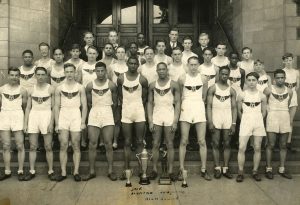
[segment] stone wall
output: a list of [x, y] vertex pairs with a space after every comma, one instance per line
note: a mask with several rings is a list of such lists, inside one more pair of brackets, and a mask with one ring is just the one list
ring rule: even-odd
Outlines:
[[2, 82], [3, 81], [5, 77], [7, 72], [6, 71], [8, 64], [8, 58], [9, 54], [8, 50], [9, 46], [9, 32], [8, 28], [9, 20], [9, 9], [8, 0], [2, 0], [0, 4], [0, 82]]

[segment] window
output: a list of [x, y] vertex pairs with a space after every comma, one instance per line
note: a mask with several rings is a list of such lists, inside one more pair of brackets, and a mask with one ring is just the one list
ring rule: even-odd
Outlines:
[[121, 3], [121, 24], [136, 24], [137, 22], [137, 0], [130, 0], [126, 1], [122, 0]]
[[170, 22], [168, 20], [168, 0], [154, 0], [153, 3], [153, 23], [156, 24], [162, 24]]
[[99, 4], [97, 13], [98, 13], [97, 19], [97, 23], [101, 25], [112, 24], [112, 1], [101, 1], [101, 4]]

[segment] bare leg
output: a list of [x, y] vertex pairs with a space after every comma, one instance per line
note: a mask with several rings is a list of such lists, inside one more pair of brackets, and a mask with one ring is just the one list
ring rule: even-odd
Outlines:
[[73, 175], [79, 174], [79, 168], [81, 156], [80, 147], [80, 141], [81, 133], [79, 132], [71, 132], [71, 137], [73, 152], [73, 158], [74, 168]]
[[54, 172], [53, 169], [53, 157], [52, 144], [52, 140], [53, 136], [52, 133], [48, 133], [48, 134], [43, 135], [44, 141], [44, 145], [46, 152], [46, 157], [48, 165], [48, 170], [49, 168], [48, 174], [50, 174]]
[[35, 174], [35, 168], [36, 156], [36, 152], [38, 144], [38, 138], [39, 134], [37, 133], [31, 133], [30, 135], [29, 133], [30, 149], [29, 156], [30, 168], [30, 172], [33, 174]]
[[174, 138], [175, 132], [173, 132], [172, 133], [171, 128], [170, 126], [166, 126], [165, 128], [164, 126], [164, 132], [167, 146], [168, 152], [168, 172], [169, 174], [173, 173], [174, 154]]
[[154, 130], [152, 134], [153, 138], [152, 153], [153, 154], [152, 158], [153, 164], [153, 171], [157, 172], [157, 165], [159, 158], [159, 149], [161, 140], [162, 130], [162, 126], [154, 125], [155, 132]]
[[106, 156], [108, 163], [108, 172], [109, 174], [112, 173], [113, 169], [113, 155], [112, 142], [113, 138], [114, 126], [110, 125], [111, 126], [105, 126], [102, 130], [102, 135], [103, 137], [106, 150]]
[[254, 150], [253, 165], [254, 163], [253, 171], [257, 171], [260, 163], [261, 157], [261, 145], [263, 137], [261, 136], [254, 136]]
[[224, 149], [224, 167], [228, 167], [229, 165], [230, 156], [231, 152], [231, 135], [229, 135], [230, 130], [223, 130], [223, 139], [224, 145], [223, 143]]
[[95, 174], [95, 166], [96, 154], [97, 154], [96, 150], [98, 141], [98, 137], [100, 133], [100, 128], [93, 126], [88, 126], [89, 144], [89, 160], [90, 174]]
[[13, 132], [15, 139], [18, 151], [18, 156], [19, 170], [18, 172], [23, 172], [23, 169], [25, 157], [24, 140], [24, 138], [23, 131], [16, 131], [14, 132]]
[[69, 137], [69, 131], [67, 130], [60, 130], [59, 132], [60, 150], [60, 154], [59, 154], [61, 169], [61, 174], [62, 176], [66, 176], [67, 157], [67, 152]]
[[186, 152], [186, 148], [188, 140], [189, 133], [190, 127], [190, 123], [182, 121], [181, 123], [180, 121], [181, 133], [181, 138], [179, 150], [179, 156], [180, 170], [184, 170], [184, 163]]
[[143, 152], [142, 151], [144, 147], [144, 143], [143, 143], [145, 132], [145, 122], [136, 122], [135, 125], [135, 129], [137, 149], [137, 153]]
[[287, 149], [286, 145], [287, 143], [288, 133], [283, 133], [285, 134], [281, 134], [280, 139], [280, 167], [285, 167], [286, 156], [287, 154]]
[[291, 143], [292, 137], [293, 125], [293, 121], [297, 110], [297, 106], [293, 106], [295, 107], [290, 107], [289, 111], [290, 115], [291, 123], [290, 121], [291, 125], [291, 131], [288, 136], [287, 143]]
[[220, 140], [220, 130], [216, 129], [215, 129], [213, 134], [212, 135], [212, 147], [213, 155], [215, 166], [216, 167], [220, 167], [220, 162], [219, 158], [220, 152], [219, 148]]
[[272, 159], [273, 149], [275, 145], [276, 139], [276, 133], [270, 132], [267, 133], [268, 142], [266, 150], [266, 159], [267, 167], [270, 168], [272, 167]]
[[242, 174], [243, 172], [245, 160], [245, 153], [248, 141], [250, 137], [251, 136], [240, 136], [239, 139], [239, 145], [238, 158], [239, 174]]
[[130, 146], [131, 148], [132, 132], [132, 123], [122, 123], [122, 129], [125, 140], [124, 145], [124, 150], [125, 162], [125, 166], [124, 164], [125, 169], [129, 169], [130, 167], [130, 163], [131, 151]]
[[10, 164], [11, 158], [11, 152], [10, 154], [11, 148], [11, 131], [0, 131], [1, 135], [2, 142], [3, 146], [3, 155], [5, 170], [5, 174], [11, 174]]
[[199, 152], [200, 154], [201, 162], [202, 166], [201, 169], [202, 171], [206, 170], [207, 153], [207, 149], [205, 137], [206, 131], [206, 122], [200, 122], [202, 123], [198, 123], [195, 125], [197, 134], [198, 141], [200, 148]]

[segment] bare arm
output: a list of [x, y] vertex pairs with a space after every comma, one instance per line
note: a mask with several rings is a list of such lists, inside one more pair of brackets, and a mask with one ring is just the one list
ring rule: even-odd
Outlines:
[[179, 119], [181, 108], [181, 96], [180, 87], [179, 83], [175, 82], [176, 81], [171, 81], [172, 85], [173, 83], [174, 91], [174, 102], [175, 106], [174, 113], [174, 119], [173, 124], [176, 124], [177, 125]]
[[289, 99], [288, 102], [288, 107], [290, 105], [292, 97], [293, 97], [293, 91], [292, 90], [288, 88]]
[[86, 128], [86, 124], [85, 124], [87, 116], [87, 101], [86, 94], [84, 86], [81, 86], [80, 90], [81, 104], [81, 130], [85, 129]]
[[297, 71], [296, 84], [296, 88], [295, 88], [297, 92], [300, 86], [300, 81], [299, 77], [300, 78], [298, 69]]
[[21, 88], [22, 102], [22, 108], [24, 112], [25, 112], [27, 105], [26, 107], [28, 99], [28, 94], [26, 89], [22, 88]]
[[244, 89], [245, 81], [245, 70], [241, 68], [240, 67], [241, 79], [241, 89], [243, 90]]
[[118, 99], [122, 106], [123, 98], [122, 87], [124, 80], [124, 74], [122, 74], [120, 75], [119, 76], [117, 80], [117, 87], [118, 95]]
[[237, 116], [237, 108], [236, 93], [234, 89], [232, 88], [230, 88], [231, 99], [231, 103], [232, 117], [231, 133], [233, 135], [234, 135], [236, 126]]
[[216, 89], [215, 85], [211, 86], [208, 90], [207, 99], [207, 117], [208, 121], [209, 129], [211, 132], [215, 129], [214, 128], [212, 120], [212, 107], [213, 97], [215, 93], [215, 89]]
[[267, 99], [265, 95], [261, 93], [261, 111], [264, 119], [266, 117], [267, 111]]
[[268, 87], [271, 88], [272, 82], [272, 80], [270, 76], [268, 75], [267, 74], [268, 83]]
[[180, 76], [178, 80], [179, 86], [181, 97], [181, 102], [182, 100], [183, 95], [181, 94], [183, 94], [183, 90], [185, 82], [186, 75], [184, 74]]
[[31, 95], [32, 91], [29, 91], [28, 94], [27, 106], [26, 107], [24, 119], [24, 129], [23, 129], [26, 134], [27, 132], [28, 124], [29, 114], [32, 107], [32, 100]]
[[92, 106], [92, 92], [91, 94], [92, 90], [92, 82], [89, 82], [86, 87], [85, 89], [87, 101], [87, 105], [89, 109], [90, 110]]
[[215, 78], [215, 82], [218, 82], [219, 78], [219, 67], [218, 66], [214, 66], [216, 74]]
[[142, 86], [142, 99], [144, 107], [145, 108], [146, 106], [148, 94], [147, 95], [148, 91], [148, 82], [146, 78], [142, 76], [140, 76], [140, 83]]
[[155, 82], [152, 82], [149, 87], [148, 91], [148, 95], [147, 110], [148, 118], [149, 128], [152, 133], [153, 130], [153, 110], [154, 104], [153, 100], [154, 102], [154, 97], [153, 93]]
[[59, 120], [59, 116], [61, 103], [61, 93], [60, 95], [61, 90], [61, 86], [60, 86], [56, 88], [55, 93], [55, 99], [54, 112], [55, 126], [56, 124], [55, 129], [55, 130], [58, 134], [59, 130], [58, 124]]
[[208, 82], [204, 83], [206, 84], [203, 84], [202, 96], [203, 102], [206, 102], [207, 93], [208, 89]]
[[53, 132], [54, 120], [55, 110], [54, 112], [55, 108], [55, 90], [53, 86], [50, 86], [49, 91], [49, 93], [51, 97], [51, 116], [50, 123], [48, 129], [49, 133], [52, 133]]
[[78, 68], [77, 74], [78, 74], [77, 78], [77, 82], [81, 83], [82, 85], [82, 66], [81, 64]]
[[244, 93], [243, 93], [239, 95], [238, 94], [237, 107], [237, 113], [239, 118], [241, 119], [242, 117], [242, 104], [244, 100]]
[[109, 81], [109, 85], [112, 95], [112, 99], [113, 103], [112, 107], [114, 119], [115, 123], [116, 122], [120, 119], [117, 119], [117, 114], [118, 98], [118, 93], [116, 85], [111, 81]]

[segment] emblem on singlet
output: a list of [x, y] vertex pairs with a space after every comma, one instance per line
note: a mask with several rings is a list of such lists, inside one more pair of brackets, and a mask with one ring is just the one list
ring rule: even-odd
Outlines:
[[71, 93], [63, 91], [61, 91], [62, 94], [69, 99], [71, 99], [76, 96], [79, 92], [79, 91]]
[[139, 85], [137, 85], [133, 87], [128, 87], [123, 85], [123, 88], [130, 93], [133, 93], [136, 89], [137, 91], [137, 89]]
[[223, 102], [229, 98], [230, 98], [230, 94], [229, 96], [222, 96], [215, 94], [216, 98], [221, 102]]
[[216, 75], [205, 75], [208, 79], [209, 80], [213, 79]]
[[264, 80], [262, 80], [258, 81], [258, 84], [261, 85], [266, 84], [268, 81], [268, 79]]
[[90, 69], [82, 69], [85, 71], [89, 73], [89, 74], [93, 74], [94, 70]]
[[120, 73], [115, 71], [114, 72], [117, 77], [119, 77]]
[[51, 79], [57, 83], [61, 83], [65, 78], [65, 76], [57, 78], [55, 77], [51, 77]]
[[39, 104], [41, 104], [46, 101], [50, 98], [50, 96], [44, 97], [36, 97], [32, 96], [32, 99], [38, 103]]
[[12, 101], [16, 99], [20, 96], [20, 94], [12, 95], [7, 94], [3, 93], [3, 94], [5, 97], [6, 98], [10, 101]]
[[241, 78], [237, 78], [229, 77], [229, 79], [230, 81], [235, 83], [241, 80]]
[[254, 108], [258, 106], [261, 102], [245, 102], [243, 103], [249, 107]]
[[110, 89], [108, 88], [102, 90], [94, 89], [95, 88], [91, 89], [97, 94], [100, 96], [102, 96]]
[[33, 77], [34, 75], [34, 73], [26, 75], [24, 74], [20, 74], [20, 77], [24, 79], [25, 80], [27, 80]]
[[194, 92], [198, 90], [203, 86], [201, 85], [197, 86], [185, 86], [187, 89], [192, 91], [193, 92]]
[[285, 83], [285, 86], [291, 89], [297, 85], [296, 83]]
[[165, 94], [169, 92], [170, 88], [169, 88], [162, 90], [161, 90], [157, 88], [155, 88], [155, 90], [160, 96], [164, 96]]
[[281, 102], [281, 101], [285, 100], [288, 96], [289, 94], [288, 93], [281, 95], [276, 94], [272, 93], [273, 97], [276, 99]]

